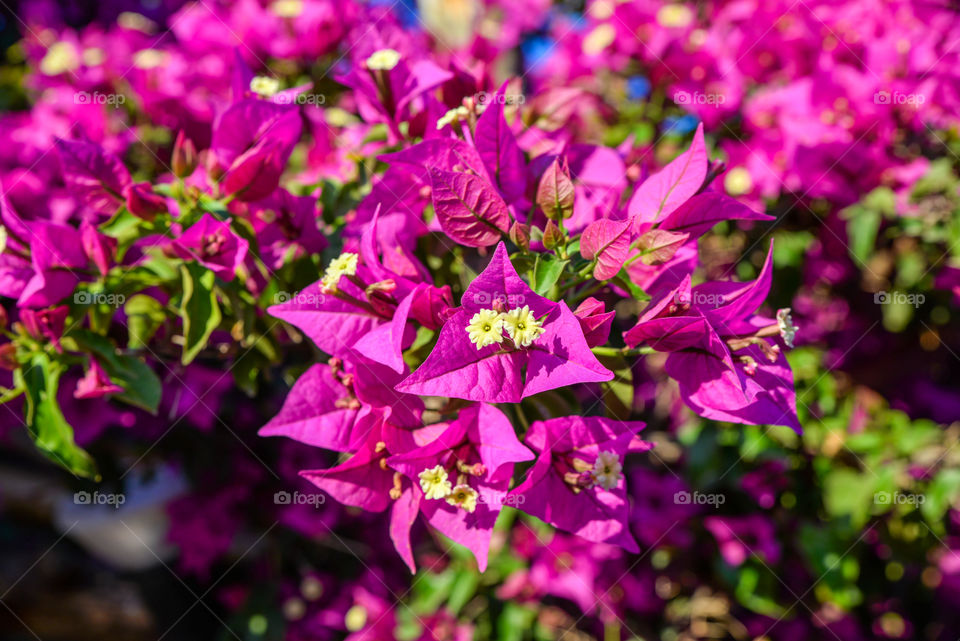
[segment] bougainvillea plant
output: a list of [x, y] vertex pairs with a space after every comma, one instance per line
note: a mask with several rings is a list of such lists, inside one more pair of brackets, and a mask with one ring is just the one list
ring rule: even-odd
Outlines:
[[[17, 38], [0, 67], [0, 261], [0, 510], [34, 503], [7, 469], [36, 471], [74, 498], [51, 508], [53, 531], [125, 570], [177, 556], [174, 573], [200, 580], [217, 624], [263, 639], [554, 639], [582, 633], [590, 638], [949, 638], [960, 577], [956, 379], [960, 336], [949, 322], [960, 295], [956, 8], [913, 1], [689, 2], [654, 0], [399, 2], [280, 0], [60, 3], [38, 0], [19, 9]], [[100, 526], [134, 544], [109, 546]]]

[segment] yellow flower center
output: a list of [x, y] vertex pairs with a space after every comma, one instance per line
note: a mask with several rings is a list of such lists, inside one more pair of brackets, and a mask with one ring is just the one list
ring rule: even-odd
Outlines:
[[509, 336], [518, 347], [527, 347], [544, 333], [541, 321], [535, 318], [528, 306], [524, 305], [523, 307], [514, 309], [503, 315], [503, 322], [504, 328]]
[[439, 499], [444, 498], [451, 494], [452, 489], [452, 485], [448, 478], [448, 474], [442, 466], [438, 465], [433, 468], [423, 470], [418, 474], [420, 486], [427, 499]]
[[476, 345], [478, 350], [489, 345], [502, 342], [503, 338], [504, 315], [494, 310], [488, 309], [482, 309], [474, 314], [469, 323], [466, 330], [471, 341]]
[[366, 61], [367, 68], [371, 70], [381, 70], [388, 71], [394, 69], [399, 62], [401, 57], [400, 53], [393, 49], [383, 49], [377, 51], [370, 55]]
[[453, 488], [451, 493], [446, 498], [447, 502], [451, 505], [462, 508], [469, 513], [473, 513], [476, 510], [478, 495], [477, 491], [465, 484], [460, 484]]
[[356, 253], [344, 252], [330, 263], [326, 269], [322, 281], [323, 289], [335, 290], [342, 276], [352, 276], [356, 274], [358, 262], [358, 256]]

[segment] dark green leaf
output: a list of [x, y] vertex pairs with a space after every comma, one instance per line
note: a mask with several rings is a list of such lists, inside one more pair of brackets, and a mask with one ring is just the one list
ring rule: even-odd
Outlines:
[[85, 330], [74, 330], [68, 337], [74, 340], [80, 350], [92, 353], [97, 357], [112, 381], [124, 388], [124, 392], [115, 395], [114, 398], [156, 414], [162, 393], [162, 384], [156, 373], [144, 362], [134, 356], [120, 353], [108, 338]]
[[79, 476], [90, 478], [97, 478], [96, 465], [88, 453], [75, 444], [73, 427], [64, 418], [56, 398], [59, 384], [60, 369], [58, 364], [51, 362], [49, 356], [44, 353], [35, 354], [29, 364], [15, 374], [17, 388], [23, 386], [26, 392], [24, 407], [25, 420], [29, 431], [37, 447], [52, 460]]
[[533, 283], [531, 285], [535, 292], [540, 295], [546, 295], [556, 283], [569, 261], [560, 259], [552, 254], [539, 254], [536, 259], [532, 272]]
[[181, 267], [183, 283], [183, 294], [180, 311], [183, 322], [184, 341], [182, 359], [184, 365], [189, 364], [206, 345], [212, 332], [217, 328], [221, 320], [221, 312], [214, 288], [215, 276], [213, 272], [196, 263], [190, 263]]
[[146, 295], [136, 295], [126, 301], [124, 308], [127, 319], [129, 337], [127, 346], [131, 349], [140, 349], [146, 347], [157, 330], [163, 323], [166, 317], [163, 305], [153, 297]]

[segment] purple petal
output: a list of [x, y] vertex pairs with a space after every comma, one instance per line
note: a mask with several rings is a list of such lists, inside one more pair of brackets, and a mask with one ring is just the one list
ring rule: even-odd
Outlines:
[[433, 191], [432, 195], [434, 207], [441, 226], [446, 234], [455, 241], [466, 246], [477, 247], [489, 246], [497, 242], [508, 230], [510, 219], [506, 204], [485, 179], [469, 174], [449, 172], [432, 168], [429, 171]]
[[701, 122], [688, 151], [681, 154], [661, 170], [648, 178], [639, 186], [628, 204], [628, 215], [641, 223], [653, 223], [668, 215], [699, 191], [706, 176], [708, 160], [703, 134], [703, 126]]

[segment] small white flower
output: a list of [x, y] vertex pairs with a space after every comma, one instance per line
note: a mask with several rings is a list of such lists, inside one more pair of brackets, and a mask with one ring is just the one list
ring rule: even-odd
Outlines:
[[456, 507], [460, 507], [469, 513], [473, 513], [476, 510], [478, 495], [477, 491], [465, 484], [459, 484], [453, 488], [451, 492], [446, 498], [447, 503]]
[[482, 309], [474, 314], [466, 328], [470, 340], [476, 345], [478, 350], [495, 343], [501, 343], [503, 339], [504, 315], [492, 309]]
[[541, 322], [537, 320], [527, 305], [525, 305], [521, 308], [515, 308], [504, 315], [504, 327], [510, 337], [518, 347], [527, 347], [543, 334], [544, 330]]
[[452, 489], [452, 485], [448, 478], [447, 472], [440, 464], [432, 468], [426, 469], [419, 473], [419, 482], [424, 494], [427, 499], [439, 499], [444, 498], [451, 494]]
[[778, 310], [776, 316], [778, 325], [782, 338], [788, 347], [793, 348], [795, 336], [798, 330], [797, 326], [793, 324], [790, 308], [783, 308]]
[[393, 49], [383, 49], [375, 52], [368, 57], [366, 61], [367, 68], [371, 70], [378, 70], [389, 71], [396, 67], [401, 58], [401, 54]]
[[611, 490], [616, 487], [621, 477], [622, 467], [619, 457], [615, 452], [605, 451], [599, 453], [592, 472], [597, 484], [607, 490]]
[[464, 106], [458, 107], [447, 111], [437, 122], [437, 130], [440, 130], [447, 125], [451, 124], [455, 119], [466, 118], [470, 111]]
[[264, 97], [270, 97], [276, 94], [280, 88], [280, 83], [278, 79], [264, 76], [257, 76], [251, 79], [249, 87], [252, 92]]
[[72, 71], [79, 67], [80, 61], [76, 50], [73, 45], [67, 42], [57, 42], [50, 47], [40, 63], [40, 69], [43, 74], [50, 76], [58, 75], [65, 72]]
[[278, 0], [270, 5], [271, 12], [278, 17], [287, 18], [294, 18], [300, 16], [304, 9], [304, 3], [300, 0]]
[[322, 281], [322, 285], [324, 289], [331, 290], [335, 289], [339, 282], [341, 276], [352, 276], [356, 274], [358, 262], [358, 256], [356, 253], [344, 252], [330, 263], [326, 269]]
[[135, 54], [133, 60], [134, 66], [140, 69], [149, 70], [164, 66], [166, 62], [166, 52], [153, 48], [141, 50]]

